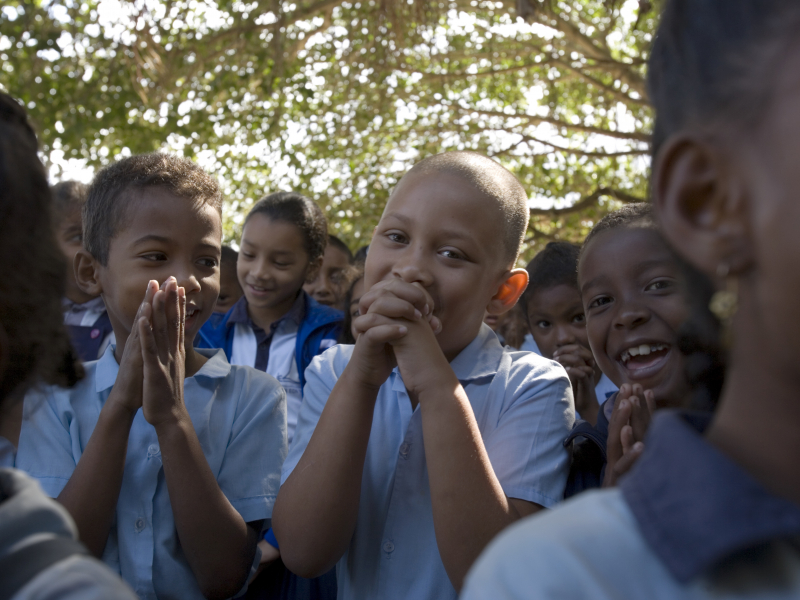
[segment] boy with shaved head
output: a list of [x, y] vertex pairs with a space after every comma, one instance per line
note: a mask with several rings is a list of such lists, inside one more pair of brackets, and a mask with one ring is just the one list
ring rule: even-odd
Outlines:
[[393, 191], [374, 234], [365, 266], [365, 290], [354, 325], [359, 334], [355, 346], [338, 345], [315, 359], [307, 370], [304, 398], [292, 447], [283, 468], [282, 483], [273, 515], [273, 527], [287, 568], [306, 577], [320, 575], [336, 563], [340, 599], [373, 598], [455, 599], [468, 568], [492, 537], [515, 520], [556, 503], [564, 492], [569, 456], [561, 443], [575, 420], [569, 380], [561, 367], [535, 354], [505, 351], [483, 319], [485, 312], [498, 315], [512, 308], [527, 285], [527, 271], [514, 267], [528, 221], [527, 196], [514, 176], [493, 160], [465, 151], [432, 156], [413, 167]]

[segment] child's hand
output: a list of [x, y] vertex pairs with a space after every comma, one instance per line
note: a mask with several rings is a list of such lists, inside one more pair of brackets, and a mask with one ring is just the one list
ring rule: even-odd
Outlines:
[[618, 479], [630, 469], [642, 453], [644, 449], [643, 441], [650, 423], [655, 406], [654, 394], [651, 390], [643, 390], [640, 385], [623, 384], [619, 392], [609, 424], [609, 433], [607, 445], [607, 462], [603, 487], [612, 487], [616, 485]]
[[150, 306], [153, 296], [158, 288], [151, 281], [147, 287], [144, 299], [138, 310], [124, 348], [116, 381], [109, 397], [109, 401], [123, 407], [132, 414], [136, 413], [142, 405], [143, 366], [141, 344], [141, 338], [139, 333], [138, 322], [142, 315], [146, 306]]
[[[185, 295], [184, 288], [178, 287], [174, 277], [170, 277], [153, 295], [151, 302], [144, 305], [141, 316], [137, 323], [141, 341], [143, 365], [143, 409], [146, 420], [155, 426], [178, 419], [185, 415], [183, 396], [185, 365], [184, 330], [185, 322]], [[150, 284], [157, 287], [157, 281]]]
[[579, 344], [570, 344], [557, 348], [552, 358], [560, 363], [566, 370], [571, 382], [574, 394], [575, 408], [582, 418], [595, 426], [599, 410], [599, 405], [595, 394], [594, 371], [594, 360], [591, 350]]
[[351, 365], [358, 370], [359, 379], [363, 384], [377, 388], [385, 382], [396, 363], [392, 344], [405, 337], [411, 324], [417, 322], [425, 322], [437, 332], [441, 327], [439, 320], [432, 316], [433, 308], [433, 300], [422, 286], [406, 283], [398, 278], [378, 283], [362, 296], [359, 306], [360, 316], [355, 319], [353, 323], [358, 335]]

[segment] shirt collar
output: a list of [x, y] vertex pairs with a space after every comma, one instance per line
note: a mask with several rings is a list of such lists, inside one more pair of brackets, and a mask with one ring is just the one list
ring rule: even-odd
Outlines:
[[[119, 366], [114, 355], [116, 345], [110, 343], [103, 355], [97, 362], [95, 366], [95, 380], [96, 392], [100, 393], [113, 387], [119, 371]], [[225, 377], [232, 371], [223, 349], [203, 349], [195, 348], [196, 352], [208, 358], [202, 366], [193, 377], [216, 379]]]
[[[285, 320], [290, 320], [299, 325], [302, 321], [305, 315], [306, 305], [306, 293], [301, 291], [297, 297], [289, 311], [271, 325], [269, 330], [273, 331], [279, 324]], [[260, 329], [252, 320], [247, 311], [247, 301], [245, 296], [242, 296], [233, 306], [230, 310], [230, 316], [227, 322], [228, 326], [240, 323], [249, 325], [253, 330]]]
[[[505, 351], [496, 335], [488, 325], [483, 324], [476, 337], [451, 361], [450, 365], [459, 381], [463, 384], [482, 378], [494, 376], [497, 372], [502, 357]], [[405, 390], [399, 368], [395, 367], [393, 371], [394, 375], [393, 390], [398, 391]]]
[[99, 296], [84, 303], [75, 303], [66, 297], [62, 298], [62, 312], [77, 312], [100, 311], [104, 311], [105, 307], [104, 302], [101, 296]]
[[734, 553], [774, 539], [800, 536], [800, 507], [770, 493], [744, 470], [705, 440], [702, 434], [712, 419], [708, 414], [671, 411], [660, 411], [655, 417], [647, 437], [645, 451], [627, 477], [621, 479], [620, 488], [637, 521], [643, 536], [676, 579], [684, 583], [703, 573]]

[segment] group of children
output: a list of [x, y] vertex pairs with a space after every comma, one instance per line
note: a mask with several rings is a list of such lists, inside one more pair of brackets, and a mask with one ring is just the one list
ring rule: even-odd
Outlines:
[[[0, 470], [0, 531], [23, 512], [12, 502], [21, 489], [59, 523], [56, 539], [78, 538], [141, 598], [512, 598], [791, 598], [800, 594], [800, 482], [793, 459], [800, 456], [796, 394], [794, 230], [800, 222], [793, 198], [798, 117], [793, 29], [800, 15], [791, 2], [776, 0], [671, 0], [667, 4], [651, 60], [650, 87], [657, 114], [654, 148], [653, 204], [630, 204], [597, 222], [581, 246], [552, 241], [524, 269], [516, 267], [529, 218], [527, 193], [512, 174], [493, 160], [471, 152], [450, 152], [422, 159], [399, 181], [387, 203], [362, 263], [329, 230], [324, 214], [312, 200], [293, 192], [271, 193], [256, 203], [244, 222], [238, 254], [222, 246], [221, 193], [214, 179], [189, 160], [158, 153], [122, 159], [99, 172], [90, 186], [60, 184], [48, 192], [34, 149], [23, 169], [1, 153], [3, 178], [32, 171], [34, 183], [3, 199], [3, 219], [23, 197], [44, 205], [40, 218], [27, 214], [47, 248], [59, 246], [70, 265], [64, 278], [63, 259], [39, 251], [36, 266], [58, 284], [27, 282], [54, 345], [41, 353], [42, 324], [25, 328], [27, 296], [4, 286], [0, 335], [0, 458], [20, 471]], [[92, 575], [81, 581], [99, 597], [129, 597], [130, 592], [72, 543], [15, 590], [60, 583], [53, 574], [66, 559]], [[495, 334], [502, 316], [513, 310], [527, 322], [529, 337]], [[5, 96], [8, 135], [29, 136], [22, 109]], [[22, 564], [19, 546], [0, 539], [0, 566]], [[74, 347], [51, 321], [60, 307]], [[27, 477], [59, 504], [47, 503]]]

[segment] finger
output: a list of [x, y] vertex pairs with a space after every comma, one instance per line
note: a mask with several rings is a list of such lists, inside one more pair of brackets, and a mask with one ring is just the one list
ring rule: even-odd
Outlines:
[[654, 392], [651, 390], [645, 390], [644, 395], [647, 406], [651, 415], [656, 411], [656, 404]]
[[635, 442], [633, 435], [633, 428], [629, 425], [624, 425], [621, 430], [620, 437], [623, 453], [623, 455], [628, 453], [632, 448], [634, 446]]
[[364, 340], [371, 344], [380, 346], [401, 340], [407, 334], [408, 330], [405, 326], [398, 324], [386, 324], [374, 327], [360, 334], [359, 341]]
[[639, 458], [644, 450], [644, 444], [638, 441], [621, 459], [616, 462], [613, 468], [615, 479], [618, 479], [628, 472]]
[[643, 441], [645, 437], [650, 421], [649, 409], [647, 407], [645, 402], [640, 397], [632, 397], [635, 401], [632, 412], [630, 421], [633, 431], [633, 435], [636, 441]]
[[442, 330], [442, 324], [440, 319], [436, 316], [430, 315], [429, 320], [429, 324], [433, 330], [434, 334], [439, 334]]
[[427, 316], [433, 312], [433, 301], [430, 295], [421, 285], [408, 283], [398, 278], [379, 282], [363, 295], [359, 304], [360, 312], [364, 313], [368, 312], [370, 305], [378, 298], [384, 296], [394, 296], [405, 300], [413, 305], [422, 315]]
[[405, 319], [395, 319], [376, 313], [370, 313], [365, 315], [360, 316], [352, 322], [358, 333], [363, 333], [375, 327], [386, 325], [394, 325], [407, 327], [408, 323]]
[[180, 318], [180, 302], [177, 282], [174, 277], [170, 277], [166, 282], [165, 291], [165, 315], [168, 335], [166, 339], [168, 343], [167, 349], [170, 353], [174, 353], [178, 347], [181, 327]]
[[632, 392], [630, 384], [624, 383], [620, 388], [618, 394], [618, 400], [630, 398]]
[[623, 455], [623, 449], [621, 439], [621, 432], [623, 427], [627, 426], [630, 415], [630, 405], [627, 399], [616, 401], [609, 423], [607, 449], [608, 463], [613, 462]]
[[169, 327], [166, 312], [166, 291], [159, 289], [154, 296], [153, 301], [153, 308], [151, 320], [151, 325], [153, 334], [160, 359], [166, 361], [167, 357], [166, 350], [169, 345]]
[[186, 301], [185, 287], [178, 287], [179, 311], [179, 324], [178, 347], [179, 350], [184, 348], [185, 338]]
[[137, 321], [137, 327], [139, 335], [142, 359], [145, 365], [155, 366], [155, 363], [158, 363], [158, 350], [153, 330], [149, 322], [146, 318], [142, 317]]
[[392, 318], [402, 318], [411, 321], [417, 321], [423, 318], [422, 312], [411, 303], [401, 298], [390, 295], [384, 295], [376, 299], [370, 306], [367, 314], [378, 314]]

